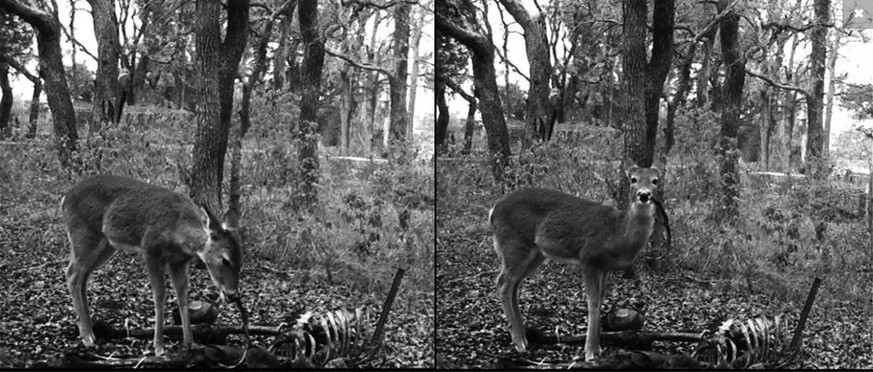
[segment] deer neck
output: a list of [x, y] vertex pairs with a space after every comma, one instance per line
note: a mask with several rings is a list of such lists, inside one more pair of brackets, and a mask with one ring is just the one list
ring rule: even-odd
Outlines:
[[623, 229], [624, 229], [622, 236], [626, 239], [626, 243], [639, 250], [648, 240], [653, 231], [654, 217], [654, 205], [651, 203], [644, 204], [638, 203], [632, 203], [624, 213]]

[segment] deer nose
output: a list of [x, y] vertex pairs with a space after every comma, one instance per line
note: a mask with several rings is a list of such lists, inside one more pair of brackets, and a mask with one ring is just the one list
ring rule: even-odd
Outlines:
[[646, 190], [641, 190], [637, 192], [637, 194], [639, 201], [643, 203], [647, 203], [652, 197], [652, 193], [650, 191]]

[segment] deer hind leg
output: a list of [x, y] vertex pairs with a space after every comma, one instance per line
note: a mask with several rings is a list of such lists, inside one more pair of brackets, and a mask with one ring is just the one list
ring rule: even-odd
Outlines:
[[70, 260], [66, 274], [67, 283], [72, 299], [74, 309], [77, 315], [77, 323], [80, 337], [86, 347], [94, 346], [96, 339], [93, 333], [87, 294], [87, 282], [90, 274], [104, 263], [114, 254], [115, 250], [108, 243], [107, 239], [101, 233], [93, 233], [85, 229], [71, 233], [68, 228], [68, 238], [72, 246]]
[[588, 315], [588, 325], [586, 343], [584, 348], [586, 361], [592, 360], [601, 353], [600, 338], [601, 327], [600, 310], [602, 302], [603, 288], [605, 280], [605, 272], [597, 267], [590, 265], [583, 266], [583, 276], [587, 293]]
[[189, 261], [185, 261], [181, 263], [174, 263], [169, 266], [169, 271], [172, 283], [176, 293], [183, 329], [183, 342], [187, 348], [193, 343], [193, 337], [191, 328], [188, 307], [189, 309], [188, 298], [188, 286], [189, 282], [188, 265]]
[[498, 276], [496, 283], [503, 310], [510, 323], [510, 330], [514, 346], [520, 353], [528, 350], [528, 343], [525, 333], [525, 328], [518, 304], [518, 289], [522, 280], [532, 273], [541, 265], [545, 258], [536, 248], [526, 246], [520, 241], [507, 241], [501, 242], [495, 238], [494, 242], [495, 248], [502, 258], [501, 271]]

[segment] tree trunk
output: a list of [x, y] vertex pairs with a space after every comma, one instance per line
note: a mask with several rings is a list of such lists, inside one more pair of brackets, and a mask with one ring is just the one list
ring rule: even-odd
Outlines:
[[818, 178], [825, 176], [823, 160], [824, 136], [822, 125], [822, 119], [824, 96], [824, 86], [827, 39], [827, 25], [830, 21], [829, 12], [830, 0], [814, 0], [813, 5], [815, 16], [815, 26], [811, 29], [810, 40], [811, 44], [810, 61], [811, 94], [807, 95], [807, 141], [806, 150], [807, 174], [813, 177]]
[[197, 129], [193, 152], [193, 164], [189, 187], [195, 201], [206, 206], [214, 213], [219, 213], [221, 209], [220, 176], [222, 171], [226, 144], [226, 133], [222, 136], [221, 119], [220, 80], [219, 76], [220, 66], [221, 4], [213, 0], [198, 0], [196, 4], [195, 41], [196, 45], [197, 95], [195, 113]]
[[423, 27], [421, 26], [424, 22], [427, 12], [425, 7], [421, 7], [418, 12], [419, 16], [414, 24], [417, 25], [414, 29], [411, 38], [410, 48], [411, 48], [412, 63], [410, 75], [410, 81], [409, 90], [407, 131], [406, 138], [411, 141], [414, 139], [415, 111], [415, 103], [418, 84], [419, 66], [418, 62], [419, 54], [419, 44], [421, 39]]
[[227, 220], [228, 224], [232, 226], [239, 226], [239, 217], [241, 213], [240, 199], [241, 195], [240, 167], [242, 155], [242, 141], [251, 125], [250, 116], [252, 91], [259, 83], [261, 76], [266, 69], [266, 56], [267, 48], [273, 29], [274, 22], [265, 22], [261, 39], [254, 49], [254, 66], [247, 82], [243, 85], [243, 89], [239, 114], [239, 124], [231, 149], [231, 169], [229, 189], [229, 202], [228, 213], [234, 220]]
[[833, 41], [828, 59], [828, 75], [829, 79], [828, 88], [826, 95], [826, 104], [824, 121], [823, 150], [824, 157], [829, 157], [829, 150], [831, 127], [833, 108], [833, 100], [835, 88], [835, 66], [838, 55], [838, 51], [840, 42], [840, 32], [834, 32]]
[[473, 135], [474, 131], [475, 115], [477, 108], [477, 103], [475, 99], [471, 97], [472, 99], [468, 100], [468, 112], [467, 117], [465, 122], [464, 139], [463, 154], [470, 154], [472, 150]]
[[446, 139], [447, 129], [449, 124], [450, 116], [445, 96], [446, 94], [446, 86], [441, 76], [436, 76], [435, 81], [435, 94], [437, 110], [437, 116], [435, 126], [435, 143], [438, 155], [446, 150]]
[[4, 139], [9, 137], [11, 133], [11, 127], [9, 121], [11, 115], [11, 111], [13, 103], [13, 91], [9, 81], [9, 65], [2, 56], [0, 58], [0, 139]]
[[92, 133], [98, 132], [104, 123], [113, 122], [120, 107], [120, 87], [118, 83], [119, 71], [118, 66], [119, 54], [121, 49], [118, 37], [118, 22], [116, 18], [114, 1], [104, 0], [88, 0], [92, 10], [93, 25], [98, 47], [98, 62], [94, 85], [92, 118], [90, 129]]
[[223, 181], [224, 158], [227, 148], [232, 107], [234, 79], [236, 75], [240, 57], [245, 46], [248, 32], [248, 0], [231, 0], [228, 4], [227, 29], [225, 39], [221, 42], [221, 4], [212, 0], [199, 0], [196, 7], [197, 19], [195, 28], [198, 87], [199, 92], [195, 112], [197, 119], [197, 132], [194, 145], [193, 164], [190, 182], [194, 200], [209, 207], [215, 213], [222, 210], [221, 186]]
[[52, 113], [53, 128], [56, 138], [56, 144], [61, 164], [64, 168], [73, 168], [77, 166], [73, 161], [73, 154], [76, 149], [78, 138], [75, 115], [64, 71], [62, 60], [63, 55], [60, 46], [60, 24], [58, 20], [47, 12], [38, 10], [12, 0], [0, 2], [0, 7], [22, 18], [37, 30], [37, 39], [40, 75], [45, 82], [45, 87], [48, 103]]
[[394, 18], [395, 26], [393, 35], [394, 43], [394, 55], [395, 63], [393, 73], [389, 76], [390, 94], [390, 108], [391, 114], [389, 148], [394, 148], [393, 142], [403, 142], [407, 140], [406, 136], [408, 112], [406, 99], [407, 87], [409, 43], [409, 21], [411, 5], [404, 2], [399, 2], [394, 7]]
[[711, 32], [702, 37], [703, 43], [701, 57], [701, 66], [697, 74], [697, 79], [695, 92], [697, 97], [696, 102], [696, 106], [699, 108], [703, 108], [709, 101], [709, 80], [712, 69], [712, 52], [715, 35], [717, 28], [713, 28]]
[[623, 43], [622, 50], [624, 101], [625, 107], [623, 109], [625, 137], [625, 155], [633, 160], [640, 166], [649, 166], [652, 162], [653, 155], [648, 146], [645, 106], [646, 88], [646, 30], [647, 7], [646, 2], [635, 0], [623, 0]]
[[324, 40], [321, 36], [318, 20], [318, 1], [299, 1], [298, 6], [298, 15], [304, 51], [301, 73], [301, 90], [300, 119], [296, 128], [292, 129], [300, 143], [298, 149], [298, 159], [301, 169], [301, 181], [297, 199], [294, 204], [296, 208], [304, 207], [309, 210], [317, 203], [317, 197], [315, 185], [318, 179], [318, 165], [316, 131], [322, 68], [324, 60]]
[[42, 79], [38, 79], [33, 82], [34, 84], [33, 92], [31, 101], [31, 105], [29, 109], [29, 122], [28, 131], [26, 137], [29, 138], [34, 138], [36, 135], [37, 127], [37, 123], [39, 115], [40, 107], [40, 99], [42, 91]]
[[[534, 8], [529, 9], [519, 0], [499, 0], [503, 5], [524, 30], [526, 50], [530, 68], [530, 82], [525, 119], [525, 134], [522, 140], [522, 147], [526, 149], [530, 146], [530, 138], [535, 138], [538, 132], [537, 122], [547, 122], [552, 111], [549, 99], [550, 92], [549, 83], [552, 70], [549, 56], [548, 43], [544, 18], [538, 9]], [[486, 104], [482, 101], [483, 109]]]
[[[486, 36], [461, 28], [450, 21], [442, 14], [436, 13], [436, 26], [443, 35], [454, 38], [467, 47], [472, 54], [475, 94], [479, 101], [480, 110], [483, 123], [485, 127], [494, 177], [499, 183], [503, 178], [505, 168], [509, 163], [510, 150], [508, 133], [496, 82], [496, 72], [494, 66], [494, 50], [490, 39]], [[461, 5], [468, 10], [467, 14], [476, 14], [470, 9], [474, 6], [468, 1], [462, 1]]]
[[647, 155], [642, 159], [634, 159], [643, 162], [638, 164], [650, 165], [653, 159], [655, 147], [659, 117], [660, 100], [663, 92], [663, 86], [672, 64], [673, 56], [673, 31], [675, 12], [675, 5], [674, 0], [655, 0], [653, 10], [653, 44], [651, 56], [646, 70], [645, 107], [646, 134], [643, 152]]
[[341, 123], [340, 138], [340, 155], [349, 155], [350, 143], [350, 138], [351, 106], [353, 90], [351, 82], [351, 74], [346, 65], [340, 72], [341, 87], [340, 88], [340, 119]]
[[675, 120], [677, 109], [684, 107], [687, 98], [687, 94], [691, 86], [691, 82], [690, 73], [697, 47], [697, 43], [690, 43], [686, 51], [686, 55], [679, 70], [678, 76], [679, 82], [672, 101], [668, 106], [668, 110], [664, 130], [665, 142], [663, 154], [665, 156], [670, 152], [675, 143]]
[[[719, 216], [724, 220], [733, 222], [739, 215], [738, 202], [740, 181], [739, 177], [737, 160], [738, 156], [737, 143], [737, 133], [742, 102], [742, 94], [745, 77], [745, 62], [739, 50], [738, 41], [739, 14], [732, 11], [724, 18], [720, 26], [720, 40], [725, 68], [725, 81], [722, 86], [721, 101], [721, 116], [720, 145], [717, 152], [721, 158], [720, 167], [720, 173], [723, 184], [723, 199], [719, 206]], [[728, 0], [719, 0], [718, 7], [720, 14], [728, 5]]]
[[284, 86], [285, 81], [284, 81], [286, 65], [286, 61], [289, 48], [289, 36], [294, 13], [295, 6], [289, 6], [281, 13], [282, 17], [279, 25], [280, 33], [278, 42], [278, 46], [275, 52], [274, 62], [273, 83], [273, 88], [276, 90], [282, 90]]
[[760, 153], [759, 162], [762, 170], [767, 171], [769, 167], [769, 149], [772, 118], [772, 105], [770, 92], [772, 88], [770, 86], [766, 86], [761, 89], [760, 93], [763, 109], [762, 109], [760, 125]]

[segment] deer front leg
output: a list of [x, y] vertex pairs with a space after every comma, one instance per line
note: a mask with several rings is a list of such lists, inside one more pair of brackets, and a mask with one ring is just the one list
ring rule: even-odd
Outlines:
[[166, 285], [164, 268], [159, 257], [147, 254], [145, 254], [146, 267], [154, 296], [155, 312], [155, 323], [154, 344], [156, 356], [162, 356], [164, 352], [164, 342], [163, 338], [164, 322], [163, 316], [166, 297]]
[[588, 314], [588, 327], [585, 348], [585, 360], [588, 361], [592, 360], [601, 353], [600, 338], [601, 327], [600, 314], [600, 308], [602, 303], [603, 275], [602, 269], [588, 265], [583, 268], [583, 275], [587, 294]]
[[193, 342], [193, 337], [190, 323], [188, 297], [188, 264], [189, 260], [181, 263], [175, 263], [170, 265], [170, 275], [174, 288], [176, 292], [183, 329], [183, 341], [185, 348], [189, 348]]

